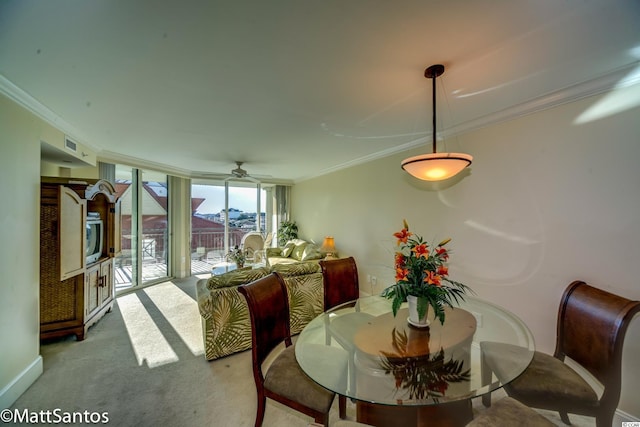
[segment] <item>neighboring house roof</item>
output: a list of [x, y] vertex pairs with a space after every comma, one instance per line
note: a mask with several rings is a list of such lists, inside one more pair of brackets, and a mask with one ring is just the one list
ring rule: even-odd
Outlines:
[[197, 216], [192, 216], [191, 222], [193, 229], [200, 229], [204, 228], [209, 229], [218, 229], [223, 231], [225, 227], [224, 224], [213, 221]]
[[[159, 194], [154, 188], [146, 183], [143, 183], [143, 190], [163, 209], [166, 214], [167, 211], [167, 196], [163, 194]], [[116, 193], [118, 197], [123, 197], [129, 190], [131, 183], [129, 182], [116, 182], [115, 187]], [[192, 216], [200, 206], [207, 199], [203, 198], [191, 198], [191, 208]], [[158, 185], [163, 186], [163, 183]], [[166, 186], [163, 187], [166, 189]]]

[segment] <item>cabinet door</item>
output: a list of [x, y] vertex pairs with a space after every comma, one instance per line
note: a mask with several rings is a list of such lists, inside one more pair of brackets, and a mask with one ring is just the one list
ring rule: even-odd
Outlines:
[[101, 271], [100, 264], [96, 264], [89, 268], [88, 268], [85, 274], [85, 322], [90, 316], [100, 305], [100, 295]]
[[84, 272], [86, 259], [85, 250], [86, 204], [86, 201], [70, 188], [64, 186], [60, 186], [58, 196], [58, 239], [60, 246], [59, 251], [60, 273], [60, 280], [64, 280]]
[[101, 263], [100, 268], [100, 277], [101, 281], [99, 284], [100, 288], [99, 289], [100, 297], [99, 295], [100, 305], [102, 305], [113, 297], [114, 295], [113, 259], [109, 259]]

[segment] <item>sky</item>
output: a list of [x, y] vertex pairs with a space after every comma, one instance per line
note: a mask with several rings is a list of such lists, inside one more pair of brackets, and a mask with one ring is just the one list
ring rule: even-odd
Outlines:
[[[197, 213], [201, 214], [218, 213], [224, 209], [225, 200], [224, 193], [224, 186], [194, 185], [192, 187], [192, 198], [203, 198], [207, 199], [198, 207]], [[229, 208], [234, 208], [249, 213], [256, 213], [256, 188], [251, 188], [229, 187]], [[261, 196], [261, 210], [265, 212], [266, 200], [265, 193], [263, 189]]]

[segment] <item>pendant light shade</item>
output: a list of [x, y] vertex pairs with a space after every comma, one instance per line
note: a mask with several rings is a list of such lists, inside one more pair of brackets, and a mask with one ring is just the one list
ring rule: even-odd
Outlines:
[[411, 157], [406, 159], [402, 162], [402, 168], [410, 174], [418, 179], [430, 181], [435, 181], [447, 179], [454, 176], [460, 172], [472, 162], [472, 156], [462, 153], [432, 153], [423, 155]]
[[425, 78], [432, 78], [433, 94], [433, 152], [430, 154], [421, 155], [408, 158], [402, 161], [401, 166], [406, 172], [419, 179], [429, 181], [435, 181], [444, 180], [453, 177], [472, 163], [472, 156], [462, 153], [437, 153], [436, 144], [437, 137], [436, 126], [436, 78], [444, 73], [444, 66], [439, 64], [428, 67], [425, 71]]

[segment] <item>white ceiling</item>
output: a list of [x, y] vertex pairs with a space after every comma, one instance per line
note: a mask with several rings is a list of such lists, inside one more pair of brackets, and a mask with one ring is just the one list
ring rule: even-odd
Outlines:
[[73, 138], [92, 147], [105, 159], [131, 161], [195, 177], [201, 172], [228, 173], [239, 159], [250, 173], [295, 181], [421, 145], [430, 152], [431, 122], [431, 81], [423, 77], [425, 67], [442, 62], [447, 69], [438, 82], [439, 129], [463, 131], [606, 89], [634, 71], [640, 63], [640, 3], [636, 0], [240, 0], [219, 1], [95, 0], [1, 0], [0, 5], [0, 90], [29, 98]]

